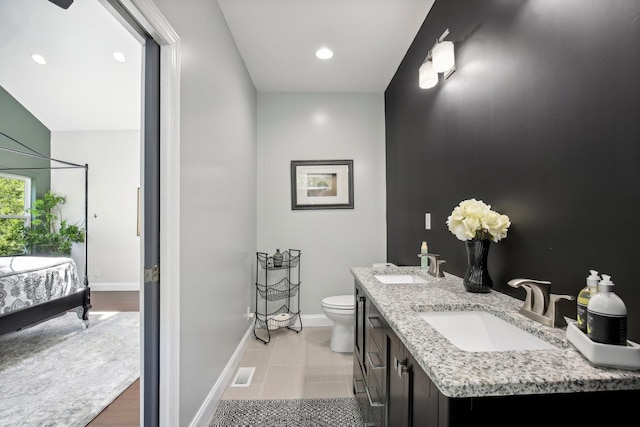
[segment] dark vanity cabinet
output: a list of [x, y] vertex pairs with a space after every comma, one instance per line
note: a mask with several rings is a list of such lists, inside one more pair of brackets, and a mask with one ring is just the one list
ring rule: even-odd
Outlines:
[[439, 391], [415, 360], [409, 353], [394, 332], [389, 328], [387, 332], [388, 359], [387, 368], [389, 374], [388, 381], [388, 426], [392, 427], [429, 426], [438, 426], [438, 418]]
[[638, 401], [640, 393], [638, 390], [626, 390], [594, 392], [583, 392], [530, 395], [496, 396], [465, 398], [451, 398], [442, 394], [398, 338], [391, 328], [387, 328], [388, 360], [387, 364], [388, 378], [387, 427], [461, 427], [476, 426], [509, 427], [539, 426], [541, 419], [531, 414], [542, 411], [546, 414], [553, 414], [553, 425], [564, 426], [575, 425], [590, 426], [604, 424], [594, 422], [598, 418], [589, 410], [576, 410], [576, 408], [607, 408], [604, 425], [625, 425], [626, 407], [624, 402]]
[[366, 298], [356, 281], [355, 292], [355, 300], [354, 345], [353, 380], [353, 391], [355, 396], [365, 425], [371, 425], [369, 421], [372, 415], [369, 405], [365, 387], [366, 369], [364, 354], [365, 330], [363, 325], [365, 314]]
[[354, 346], [354, 368], [358, 365], [362, 368], [363, 374], [366, 373], [364, 355], [364, 344], [366, 331], [364, 327], [366, 301], [367, 299], [358, 283], [356, 282], [354, 294], [355, 296], [355, 315]]
[[387, 349], [386, 324], [377, 309], [367, 298], [356, 281], [355, 289], [356, 307], [353, 374], [354, 378], [354, 392], [359, 404], [365, 425], [371, 427], [375, 426], [382, 427], [386, 425], [386, 419]]
[[365, 361], [367, 369], [366, 384], [367, 385], [368, 399], [374, 418], [375, 425], [381, 427], [385, 427], [386, 412], [387, 378], [387, 347], [386, 324], [374, 304], [368, 302], [365, 312], [365, 328], [368, 334], [365, 343]]
[[[614, 389], [601, 391], [519, 395], [484, 396], [459, 398], [444, 396], [418, 363], [391, 326], [387, 322], [356, 279], [355, 284], [356, 309], [353, 372], [355, 393], [365, 425], [369, 427], [474, 427], [485, 426], [498, 427], [554, 425], [609, 426], [626, 425], [630, 407], [628, 402], [640, 402], [640, 390], [626, 390]], [[593, 410], [599, 408], [596, 415], [605, 415], [605, 423], [598, 422]], [[486, 363], [490, 364], [493, 356], [487, 352]], [[533, 358], [531, 363], [542, 363]]]
[[354, 382], [354, 391], [366, 426], [389, 427], [403, 427], [416, 426], [425, 427], [438, 425], [438, 390], [407, 350], [386, 322], [375, 305], [369, 300], [356, 280], [355, 285], [356, 311], [355, 315], [354, 364], [353, 368]]
[[388, 370], [389, 374], [388, 383], [388, 396], [387, 409], [389, 426], [405, 427], [409, 426], [409, 389], [411, 376], [406, 359], [404, 347], [396, 335], [392, 332], [388, 332], [387, 340], [388, 352]]

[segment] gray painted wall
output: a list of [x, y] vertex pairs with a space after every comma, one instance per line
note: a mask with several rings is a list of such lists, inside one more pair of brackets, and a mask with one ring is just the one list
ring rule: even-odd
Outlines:
[[191, 0], [187, 1], [157, 0], [155, 4], [181, 38], [181, 98], [180, 235], [180, 290], [180, 425], [189, 425], [238, 345], [249, 324], [244, 318], [252, 284], [252, 272], [256, 242], [256, 93], [216, 1]]
[[[118, 131], [91, 131], [53, 132], [51, 136], [51, 151], [53, 157], [79, 164], [88, 164], [88, 198], [89, 216], [88, 241], [88, 276], [93, 290], [103, 290], [105, 285], [119, 285], [140, 286], [140, 238], [137, 234], [137, 190], [140, 186], [140, 130], [122, 130]], [[84, 169], [65, 170], [52, 170], [51, 188], [55, 192], [68, 198], [64, 208], [65, 218], [71, 223], [84, 221]], [[84, 254], [80, 245], [74, 245], [73, 258], [84, 276]]]
[[[384, 106], [383, 94], [316, 93], [282, 94], [261, 92], [258, 96], [258, 250], [272, 254], [277, 249], [295, 248], [301, 250], [301, 315], [321, 314], [321, 299], [327, 296], [353, 293], [353, 279], [349, 268], [386, 261]], [[290, 164], [291, 160], [354, 160], [354, 209], [316, 210], [291, 210]]]

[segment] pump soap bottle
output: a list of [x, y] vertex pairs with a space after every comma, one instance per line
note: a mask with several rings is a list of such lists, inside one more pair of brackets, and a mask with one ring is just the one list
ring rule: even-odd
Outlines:
[[587, 335], [592, 341], [604, 344], [619, 345], [627, 345], [627, 312], [625, 304], [613, 291], [614, 283], [610, 280], [610, 276], [603, 274], [603, 279], [599, 282], [598, 291], [595, 295], [592, 295], [588, 304], [587, 317]]
[[600, 279], [596, 270], [590, 270], [590, 276], [587, 277], [586, 281], [586, 285], [579, 293], [577, 299], [577, 326], [583, 333], [587, 334], [587, 309], [590, 299], [598, 290], [598, 283]]
[[[420, 257], [421, 261], [421, 269], [427, 269], [429, 265], [429, 258], [425, 255], [424, 255]], [[428, 247], [426, 241], [423, 241], [421, 247], [420, 253], [423, 254], [427, 254], [428, 252]]]

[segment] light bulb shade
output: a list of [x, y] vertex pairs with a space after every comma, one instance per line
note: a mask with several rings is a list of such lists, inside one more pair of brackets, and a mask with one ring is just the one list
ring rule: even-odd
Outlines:
[[444, 73], [446, 72], [455, 66], [454, 43], [450, 41], [444, 41], [439, 43], [433, 48], [432, 55], [433, 67], [436, 72], [440, 73]]
[[419, 88], [426, 89], [434, 87], [438, 82], [438, 74], [434, 69], [431, 61], [426, 61], [419, 69]]

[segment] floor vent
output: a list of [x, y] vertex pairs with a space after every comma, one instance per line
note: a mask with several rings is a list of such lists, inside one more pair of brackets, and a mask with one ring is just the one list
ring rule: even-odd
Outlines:
[[250, 384], [256, 368], [254, 367], [240, 367], [230, 387], [248, 387]]

